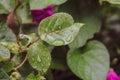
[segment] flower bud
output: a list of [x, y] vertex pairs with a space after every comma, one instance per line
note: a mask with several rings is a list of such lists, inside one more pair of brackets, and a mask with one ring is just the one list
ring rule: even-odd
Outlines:
[[10, 76], [11, 79], [13, 80], [17, 80], [21, 77], [20, 73], [16, 72], [13, 72]]
[[19, 30], [20, 26], [18, 18], [19, 19], [15, 14], [13, 10], [8, 16], [7, 19], [7, 24], [10, 29], [17, 35], [19, 34], [20, 28]]

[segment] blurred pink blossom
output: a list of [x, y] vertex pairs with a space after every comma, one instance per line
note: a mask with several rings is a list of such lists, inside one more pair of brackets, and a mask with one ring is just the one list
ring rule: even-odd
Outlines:
[[31, 12], [32, 17], [32, 21], [36, 23], [37, 27], [38, 26], [42, 19], [43, 20], [45, 18], [50, 16], [53, 15], [53, 9], [56, 7], [53, 5], [51, 5], [47, 7], [42, 9], [34, 10], [30, 10]]
[[120, 77], [115, 73], [113, 69], [112, 69], [108, 72], [107, 79], [108, 80], [120, 80]]

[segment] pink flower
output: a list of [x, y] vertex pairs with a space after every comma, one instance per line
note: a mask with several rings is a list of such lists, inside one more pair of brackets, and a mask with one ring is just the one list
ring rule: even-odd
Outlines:
[[108, 72], [107, 79], [108, 80], [120, 80], [119, 76], [115, 73], [113, 69], [112, 69]]
[[47, 7], [42, 9], [34, 10], [30, 10], [31, 12], [32, 17], [32, 21], [36, 23], [37, 27], [38, 26], [42, 19], [43, 20], [45, 18], [50, 16], [53, 15], [53, 9], [56, 7], [53, 5], [51, 5]]

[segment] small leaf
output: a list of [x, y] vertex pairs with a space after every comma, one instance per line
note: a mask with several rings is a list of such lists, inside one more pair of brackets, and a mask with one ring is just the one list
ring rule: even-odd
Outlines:
[[117, 5], [119, 6], [120, 4], [120, 0], [99, 0], [100, 4], [105, 1], [109, 2], [110, 4]]
[[28, 51], [28, 60], [30, 64], [34, 69], [42, 71], [45, 73], [48, 69], [50, 65], [51, 61], [51, 58], [50, 53], [48, 48], [39, 41], [30, 46], [30, 47]]
[[4, 70], [0, 69], [0, 80], [11, 80], [9, 76], [8, 75]]
[[[19, 46], [17, 43], [11, 42], [0, 42], [0, 46], [4, 46], [5, 48], [9, 49], [11, 53], [15, 54], [19, 54], [20, 53]], [[22, 49], [22, 46], [21, 47]], [[22, 50], [21, 51], [22, 53]]]
[[27, 35], [23, 34], [20, 34], [19, 36], [22, 42], [23, 39], [23, 44], [24, 42], [26, 46], [29, 45], [29, 44], [34, 42], [35, 40], [36, 42], [36, 34], [34, 33], [32, 33]]
[[92, 38], [93, 37], [95, 33], [99, 32], [101, 25], [100, 20], [94, 15], [95, 16], [89, 15], [91, 16], [84, 16], [82, 19], [82, 16], [80, 21], [85, 24], [83, 28], [81, 28], [78, 34], [78, 35], [74, 41], [70, 44], [69, 45], [69, 46], [71, 49], [76, 48], [82, 47], [84, 44], [85, 46], [85, 44], [87, 40]]
[[14, 63], [12, 62], [6, 62], [2, 65], [2, 69], [6, 72], [10, 72], [14, 67]]
[[1, 4], [0, 7], [0, 14], [8, 14], [9, 13]]
[[36, 80], [42, 80], [41, 77], [41, 75], [39, 74], [37, 75], [36, 76]]
[[[15, 6], [15, 0], [10, 1], [12, 0], [0, 0], [0, 11], [2, 10], [3, 11], [2, 14], [5, 13], [6, 14], [7, 12], [7, 14], [12, 11]], [[2, 12], [0, 12], [0, 13], [1, 13]]]
[[67, 1], [68, 0], [44, 0], [46, 1], [40, 0], [36, 0], [32, 1], [34, 0], [29, 0], [31, 10], [32, 9], [39, 9], [44, 8], [48, 6], [53, 4], [54, 5], [59, 5]]
[[83, 50], [84, 51], [79, 51], [79, 49], [72, 50], [68, 52], [67, 59], [68, 66], [69, 66], [73, 73], [77, 74], [76, 75], [84, 80], [106, 80], [106, 76], [109, 69], [109, 55], [107, 50], [103, 44], [97, 41], [93, 41], [89, 42]]
[[10, 78], [13, 80], [19, 80], [21, 76], [21, 74], [17, 71], [15, 71], [11, 73]]
[[24, 24], [32, 23], [31, 17], [29, 9], [29, 5], [26, 3], [24, 3], [20, 6], [19, 6], [16, 12], [17, 12], [17, 17], [18, 15], [21, 19], [23, 25]]
[[39, 74], [35, 76], [35, 75], [31, 73], [32, 74], [29, 74], [25, 80], [43, 80], [41, 75]]
[[11, 31], [11, 28], [10, 30], [5, 22], [0, 22], [0, 42], [16, 42], [16, 38], [15, 34]]
[[35, 76], [35, 75], [31, 73], [31, 74], [28, 75], [26, 79], [27, 80], [34, 80]]
[[6, 48], [2, 46], [0, 46], [0, 61], [2, 61], [6, 60], [10, 58], [10, 51]]

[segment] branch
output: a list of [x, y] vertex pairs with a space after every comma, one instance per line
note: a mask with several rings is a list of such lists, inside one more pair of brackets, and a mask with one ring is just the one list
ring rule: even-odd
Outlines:
[[23, 61], [15, 68], [13, 69], [16, 71], [21, 67], [23, 66], [27, 59], [27, 55], [28, 57], [27, 53]]

